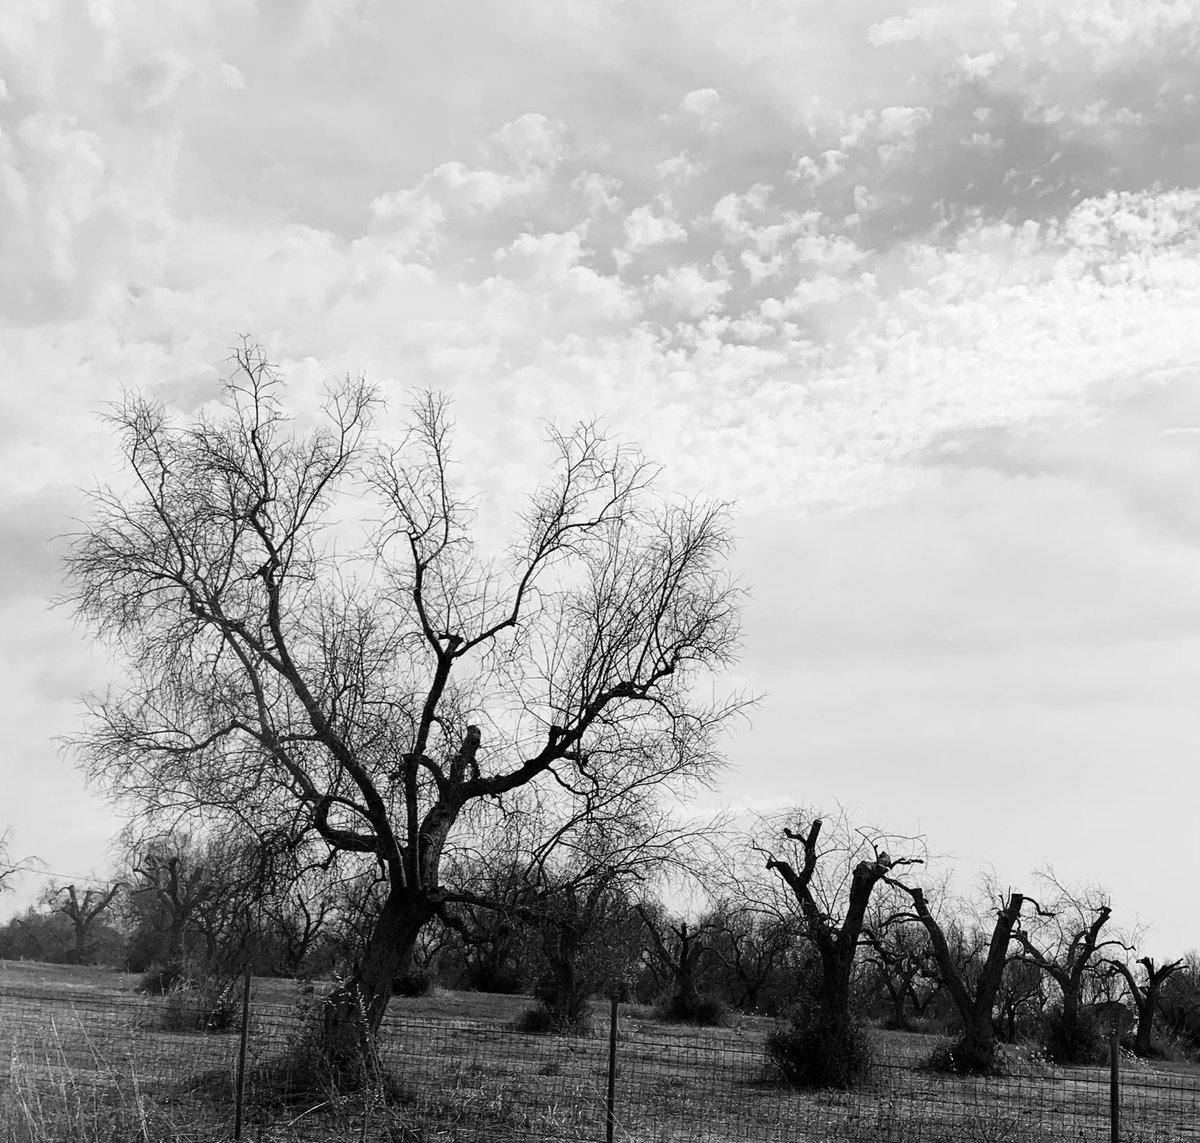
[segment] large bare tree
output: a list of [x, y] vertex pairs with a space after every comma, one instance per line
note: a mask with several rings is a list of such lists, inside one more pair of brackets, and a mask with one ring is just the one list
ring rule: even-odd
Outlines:
[[[129, 683], [91, 702], [89, 728], [78, 743], [89, 771], [147, 815], [197, 812], [266, 829], [307, 830], [332, 852], [378, 865], [387, 887], [354, 971], [327, 1006], [326, 1049], [350, 1060], [383, 1017], [396, 973], [406, 965], [421, 930], [446, 904], [441, 861], [458, 828], [485, 829], [512, 790], [554, 782], [568, 804], [587, 791], [629, 785], [648, 797], [710, 777], [719, 761], [715, 737], [742, 701], [703, 698], [696, 679], [732, 662], [737, 646], [740, 590], [725, 574], [731, 539], [726, 509], [718, 504], [666, 502], [653, 488], [656, 472], [633, 448], [609, 442], [593, 425], [549, 432], [552, 470], [507, 529], [508, 546], [494, 558], [474, 540], [472, 504], [454, 480], [448, 407], [437, 395], [418, 395], [398, 445], [383, 449], [372, 426], [381, 403], [362, 379], [333, 384], [318, 415], [300, 429], [287, 411], [284, 382], [253, 346], [239, 348], [219, 401], [185, 424], [145, 396], [130, 395], [109, 413], [132, 486], [93, 492], [90, 519], [68, 553], [69, 602], [123, 657]], [[349, 521], [369, 500], [378, 525], [361, 543]]]

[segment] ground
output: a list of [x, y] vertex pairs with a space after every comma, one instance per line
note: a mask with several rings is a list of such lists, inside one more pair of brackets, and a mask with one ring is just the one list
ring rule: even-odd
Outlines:
[[[917, 1066], [936, 1044], [932, 1037], [881, 1031], [875, 1035], [879, 1065], [872, 1086], [857, 1092], [796, 1093], [777, 1084], [761, 1049], [770, 1020], [744, 1016], [725, 1028], [697, 1029], [657, 1022], [648, 1010], [623, 1005], [619, 1019], [613, 1137], [631, 1143], [779, 1140], [839, 1143], [1062, 1143], [1109, 1137], [1107, 1072], [1102, 1069], [1055, 1069], [1028, 1052], [1010, 1054], [1010, 1075], [1002, 1079], [959, 1079], [926, 1073]], [[392, 1003], [379, 1053], [386, 1080], [356, 1094], [333, 1097], [300, 1080], [294, 1062], [305, 1031], [304, 1015], [329, 985], [320, 983], [308, 994], [293, 981], [255, 980], [251, 1012], [243, 1138], [262, 1140], [597, 1140], [605, 1138], [608, 1065], [607, 1004], [596, 1004], [596, 1031], [588, 1037], [526, 1037], [511, 1028], [528, 998], [445, 991]], [[15, 1143], [72, 1140], [210, 1141], [229, 1138], [234, 1112], [239, 1035], [164, 1028], [169, 1001], [138, 995], [139, 978], [109, 971], [0, 961], [0, 1136]], [[1184, 1064], [1144, 1064], [1126, 1059], [1121, 1088], [1123, 1141], [1134, 1143], [1200, 1140], [1200, 1069]]]

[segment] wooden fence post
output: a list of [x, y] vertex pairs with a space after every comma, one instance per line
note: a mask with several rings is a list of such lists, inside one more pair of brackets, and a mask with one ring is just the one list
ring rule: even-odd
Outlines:
[[1110, 1113], [1111, 1143], [1119, 1143], [1120, 1139], [1119, 1117], [1120, 1113], [1119, 1069], [1120, 1047], [1120, 1032], [1118, 1023], [1115, 1019], [1111, 1025], [1110, 1038]]
[[246, 1062], [248, 1042], [250, 997], [251, 993], [252, 971], [248, 968], [245, 974], [242, 999], [241, 1031], [236, 1086], [235, 1121], [233, 1139], [238, 1142], [241, 1138], [243, 1118]]
[[611, 998], [607, 1087], [606, 1116], [606, 1143], [613, 1143], [615, 1124], [615, 1093], [618, 1010], [619, 1001], [615, 992]]

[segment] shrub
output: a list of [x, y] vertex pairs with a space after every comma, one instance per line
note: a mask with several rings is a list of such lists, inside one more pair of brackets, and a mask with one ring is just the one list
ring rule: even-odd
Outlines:
[[592, 1030], [591, 1014], [586, 1005], [572, 1013], [557, 1015], [551, 1007], [539, 998], [537, 1003], [522, 1011], [514, 1023], [516, 1030], [526, 1034], [541, 1035], [547, 1034], [570, 1035], [589, 1035]]
[[519, 1015], [514, 1023], [514, 1028], [523, 1033], [537, 1035], [553, 1033], [556, 1029], [553, 1013], [540, 1002], [523, 1010]]
[[655, 1018], [666, 1022], [685, 1023], [713, 1027], [725, 1026], [729, 1021], [728, 1007], [717, 997], [707, 994], [691, 998], [676, 994], [668, 994], [660, 999], [654, 1007]]
[[195, 980], [179, 980], [167, 995], [161, 1024], [168, 1031], [226, 1031], [238, 1024], [239, 1007], [236, 987], [233, 981], [221, 981], [212, 977]]
[[987, 1058], [968, 1048], [964, 1040], [958, 1039], [939, 1044], [926, 1059], [924, 1066], [931, 1071], [951, 1074], [974, 1075], [1001, 1075], [998, 1053], [993, 1049], [992, 1055]]
[[140, 980], [139, 990], [152, 995], [167, 995], [185, 979], [185, 973], [183, 968], [180, 964], [172, 962], [167, 964], [153, 964], [145, 972]]
[[414, 970], [398, 975], [393, 982], [393, 991], [395, 995], [410, 998], [422, 997], [428, 995], [434, 988], [434, 979], [429, 972], [421, 970]]
[[776, 1073], [792, 1086], [810, 1088], [851, 1088], [869, 1080], [874, 1060], [873, 1046], [865, 1021], [854, 1015], [840, 1034], [831, 1029], [822, 1017], [819, 1005], [812, 1001], [798, 1003], [790, 1012], [786, 1023], [781, 1023], [767, 1036], [766, 1047], [768, 1062]]

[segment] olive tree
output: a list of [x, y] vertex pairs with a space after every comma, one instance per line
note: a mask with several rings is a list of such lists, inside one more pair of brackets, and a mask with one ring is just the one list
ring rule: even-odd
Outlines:
[[1060, 989], [1060, 1006], [1049, 1017], [1046, 1047], [1050, 1058], [1061, 1063], [1087, 1062], [1099, 1043], [1096, 1025], [1085, 1013], [1084, 1003], [1087, 987], [1102, 962], [1101, 951], [1112, 947], [1127, 948], [1120, 939], [1104, 932], [1113, 912], [1107, 894], [1095, 887], [1071, 888], [1058, 881], [1050, 870], [1039, 875], [1041, 880], [1054, 890], [1053, 897], [1043, 896], [1042, 902], [1029, 921], [1013, 928], [1012, 939], [1020, 947], [1019, 958], [1047, 975]]
[[472, 499], [456, 479], [447, 401], [433, 394], [417, 395], [396, 444], [380, 444], [378, 393], [361, 378], [332, 384], [319, 411], [300, 424], [289, 412], [285, 382], [254, 347], [243, 343], [219, 398], [184, 422], [144, 395], [130, 394], [110, 412], [130, 485], [93, 491], [90, 518], [67, 554], [68, 602], [122, 658], [128, 684], [90, 702], [90, 721], [78, 744], [88, 771], [144, 814], [203, 813], [207, 821], [251, 821], [256, 831], [291, 828], [318, 840], [333, 856], [376, 865], [384, 879], [383, 897], [351, 972], [326, 1005], [325, 1050], [332, 1061], [353, 1061], [377, 1027], [422, 930], [447, 905], [441, 860], [464, 822], [477, 831], [505, 812], [506, 796], [523, 787], [553, 783], [562, 791], [630, 787], [647, 799], [710, 777], [719, 762], [716, 734], [742, 705], [741, 699], [706, 699], [696, 680], [733, 662], [741, 591], [725, 573], [732, 542], [724, 505], [668, 500], [654, 491], [656, 472], [631, 446], [611, 443], [594, 425], [548, 430], [550, 472], [505, 529], [508, 544], [498, 553], [477, 540]]
[[864, 933], [871, 897], [881, 883], [891, 884], [891, 875], [902, 867], [923, 863], [923, 858], [891, 856], [877, 831], [852, 831], [843, 816], [821, 845], [824, 819], [812, 816], [807, 829], [793, 830], [781, 824], [783, 840], [775, 839], [772, 850], [766, 852], [766, 869], [776, 874], [795, 900], [805, 936], [816, 952], [816, 970], [794, 1013], [792, 1030], [773, 1040], [772, 1054], [790, 1080], [816, 1086], [850, 1086], [864, 1078], [867, 1067], [860, 1030], [852, 1010], [852, 984], [858, 948], [867, 942]]
[[953, 934], [953, 925], [944, 926], [930, 906], [922, 888], [889, 878], [889, 882], [908, 896], [912, 904], [911, 919], [924, 925], [943, 985], [954, 1003], [962, 1028], [960, 1035], [942, 1062], [951, 1070], [971, 1074], [991, 1074], [996, 1068], [996, 1035], [994, 1011], [1009, 959], [1009, 948], [1027, 899], [1023, 894], [1011, 891], [1000, 899], [983, 961], [976, 969], [966, 960], [957, 956], [948, 936]]

